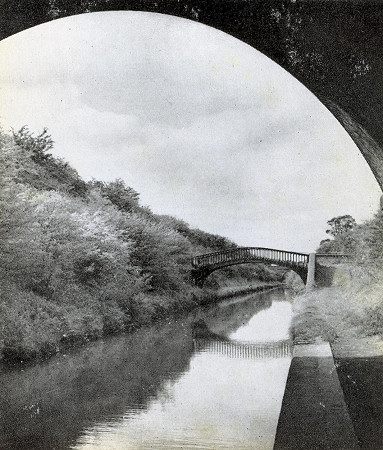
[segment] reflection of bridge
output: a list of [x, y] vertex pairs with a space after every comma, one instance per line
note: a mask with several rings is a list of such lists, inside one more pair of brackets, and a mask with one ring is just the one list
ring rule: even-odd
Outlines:
[[328, 265], [332, 266], [338, 263], [347, 262], [351, 256], [343, 254], [328, 254], [302, 253], [259, 247], [242, 247], [196, 256], [192, 258], [192, 276], [195, 282], [198, 286], [202, 287], [207, 277], [214, 271], [228, 266], [254, 262], [262, 263], [274, 264], [290, 268], [300, 275], [304, 282], [310, 287], [315, 284], [315, 261], [320, 262], [324, 265]]
[[252, 359], [286, 358], [292, 356], [292, 345], [290, 340], [265, 343], [244, 343], [232, 341], [213, 340], [205, 339], [194, 339], [193, 341], [195, 350], [199, 352], [205, 352], [227, 356], [231, 358]]

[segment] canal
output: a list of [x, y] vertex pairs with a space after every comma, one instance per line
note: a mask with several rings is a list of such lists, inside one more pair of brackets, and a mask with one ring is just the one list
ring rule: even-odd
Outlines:
[[272, 449], [291, 357], [289, 334], [292, 306], [287, 293], [280, 289], [222, 302], [211, 307], [200, 309], [184, 317], [127, 335], [112, 337], [55, 357], [48, 361], [22, 368], [0, 367], [0, 447], [6, 449], [190, 449]]

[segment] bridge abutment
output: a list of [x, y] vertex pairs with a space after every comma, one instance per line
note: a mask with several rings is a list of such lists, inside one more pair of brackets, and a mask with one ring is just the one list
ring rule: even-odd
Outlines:
[[306, 286], [306, 292], [308, 292], [312, 291], [315, 287], [316, 286], [315, 282], [315, 278], [316, 258], [316, 254], [314, 253], [310, 253], [309, 255], [308, 264], [308, 268]]

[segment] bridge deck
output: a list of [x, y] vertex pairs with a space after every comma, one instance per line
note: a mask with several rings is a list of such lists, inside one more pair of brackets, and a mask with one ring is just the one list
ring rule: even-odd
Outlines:
[[259, 247], [242, 247], [233, 249], [222, 251], [196, 256], [192, 258], [192, 266], [197, 269], [219, 266], [224, 267], [224, 266], [239, 263], [257, 261], [263, 261], [291, 266], [298, 266], [307, 268], [309, 256], [309, 253], [302, 253]]

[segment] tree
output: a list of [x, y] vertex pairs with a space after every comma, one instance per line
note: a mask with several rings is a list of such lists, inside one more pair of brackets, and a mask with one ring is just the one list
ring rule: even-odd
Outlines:
[[86, 183], [82, 180], [76, 170], [63, 160], [53, 156], [50, 152], [53, 148], [54, 141], [52, 139], [46, 128], [44, 128], [43, 132], [36, 136], [25, 126], [18, 131], [13, 133], [13, 139], [17, 146], [24, 151], [24, 153], [29, 155], [31, 161], [34, 165], [34, 171], [28, 171], [25, 166], [23, 173], [19, 177], [21, 182], [28, 184], [40, 190], [54, 190], [68, 193], [73, 196], [86, 197], [87, 191]]
[[339, 216], [333, 218], [327, 222], [330, 228], [326, 230], [326, 233], [331, 235], [334, 239], [326, 239], [321, 241], [318, 249], [317, 250], [318, 253], [345, 253], [354, 254], [356, 250], [358, 238], [358, 231], [360, 228], [353, 217], [349, 215], [345, 215]]
[[116, 206], [120, 211], [127, 212], [135, 211], [140, 209], [139, 200], [139, 194], [132, 188], [126, 185], [122, 179], [117, 179], [111, 182], [106, 182], [95, 180], [94, 179], [87, 184], [91, 188], [98, 188], [102, 196], [108, 198], [110, 202]]
[[326, 230], [326, 233], [334, 237], [339, 236], [347, 232], [353, 231], [356, 225], [356, 221], [352, 216], [348, 215], [344, 215], [342, 216], [338, 216], [331, 219], [327, 223], [330, 227], [330, 229]]

